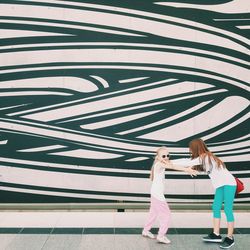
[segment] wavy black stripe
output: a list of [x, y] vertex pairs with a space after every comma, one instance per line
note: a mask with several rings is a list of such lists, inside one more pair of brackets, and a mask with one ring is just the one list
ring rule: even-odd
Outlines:
[[[130, 173], [112, 172], [111, 168], [109, 172], [105, 171], [90, 170], [70, 169], [57, 167], [45, 166], [39, 166], [31, 165], [16, 163], [15, 164], [7, 162], [2, 162], [2, 164], [10, 167], [26, 169], [38, 170], [42, 171], [51, 172], [57, 172], [74, 174], [93, 175], [109, 176], [124, 177], [139, 178], [143, 178], [148, 179], [150, 174]], [[166, 173], [165, 175], [166, 179], [184, 179], [188, 180], [188, 179], [192, 180], [192, 179], [189, 175], [185, 174], [176, 174], [178, 175], [171, 174], [171, 175]], [[239, 169], [239, 173], [233, 175], [240, 178], [246, 178], [250, 177], [250, 173], [247, 173], [241, 174]], [[197, 179], [208, 179], [208, 175], [199, 175], [194, 178]], [[0, 164], [0, 168], [2, 167]]]
[[[103, 195], [116, 196], [133, 197], [150, 197], [150, 194], [140, 193], [127, 193], [115, 192], [95, 191], [85, 190], [67, 189], [63, 188], [45, 187], [39, 186], [27, 185], [12, 183], [0, 182], [0, 186], [6, 187], [19, 188], [30, 190], [48, 191], [51, 192], [59, 192], [76, 194]], [[168, 198], [189, 199], [212, 199], [214, 195], [206, 195], [186, 194], [181, 195], [175, 194], [166, 194], [165, 197]], [[238, 198], [250, 198], [250, 193], [245, 193], [244, 194], [240, 194], [236, 197]]]

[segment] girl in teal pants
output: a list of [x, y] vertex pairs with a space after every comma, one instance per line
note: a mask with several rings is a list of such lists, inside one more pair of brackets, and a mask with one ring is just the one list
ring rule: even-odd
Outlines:
[[203, 140], [199, 139], [194, 139], [189, 144], [189, 148], [191, 156], [191, 159], [187, 159], [173, 160], [172, 163], [184, 166], [195, 166], [194, 169], [201, 171], [205, 171], [208, 175], [211, 180], [213, 186], [215, 190], [214, 200], [213, 205], [213, 232], [207, 236], [203, 238], [204, 241], [211, 242], [222, 242], [222, 238], [220, 235], [220, 229], [221, 211], [222, 205], [224, 202], [224, 210], [226, 215], [227, 221], [228, 231], [227, 236], [219, 247], [224, 248], [230, 248], [234, 243], [233, 230], [234, 232], [234, 224], [233, 205], [236, 189], [236, 183], [235, 179], [232, 175], [227, 169], [224, 163], [209, 150]]

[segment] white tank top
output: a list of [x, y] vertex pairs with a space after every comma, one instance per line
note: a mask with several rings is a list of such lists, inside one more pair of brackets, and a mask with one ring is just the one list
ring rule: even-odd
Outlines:
[[151, 192], [151, 196], [152, 196], [157, 199], [161, 201], [165, 201], [164, 192], [164, 187], [165, 173], [165, 169], [164, 164], [160, 162], [156, 162], [153, 167], [154, 167], [154, 172], [153, 170], [154, 175], [153, 182], [152, 180]]

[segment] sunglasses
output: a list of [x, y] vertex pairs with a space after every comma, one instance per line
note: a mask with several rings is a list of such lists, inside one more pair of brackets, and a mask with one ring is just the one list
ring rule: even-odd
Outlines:
[[170, 156], [170, 154], [166, 154], [168, 155], [162, 155], [162, 158], [167, 158], [165, 157], [169, 158]]

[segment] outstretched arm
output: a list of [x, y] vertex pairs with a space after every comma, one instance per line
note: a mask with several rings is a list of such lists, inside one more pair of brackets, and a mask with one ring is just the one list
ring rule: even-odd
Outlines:
[[177, 170], [178, 171], [182, 171], [187, 173], [191, 175], [192, 177], [197, 175], [198, 173], [199, 172], [193, 169], [192, 170], [192, 166], [188, 167], [179, 166], [174, 164], [169, 160], [164, 160], [166, 159], [162, 160], [161, 161], [161, 162], [164, 167], [164, 168], [169, 169]]
[[187, 173], [193, 177], [193, 176], [197, 176], [198, 173], [199, 172], [193, 169], [191, 168], [193, 167], [184, 167], [172, 164], [171, 162], [170, 164], [170, 169], [176, 170], [178, 171], [182, 171]]

